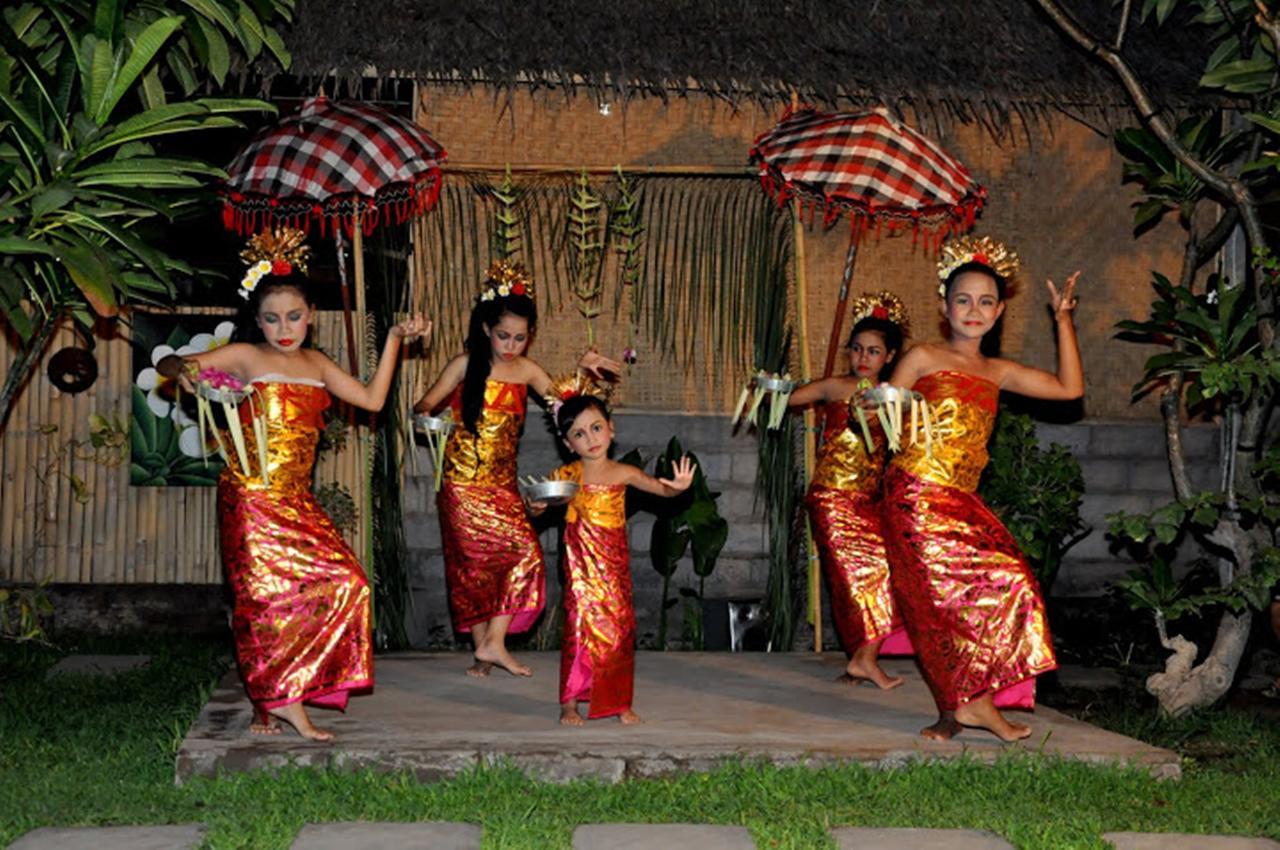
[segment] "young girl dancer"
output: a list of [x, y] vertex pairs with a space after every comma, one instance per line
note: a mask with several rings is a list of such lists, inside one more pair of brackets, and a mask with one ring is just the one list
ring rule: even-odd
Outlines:
[[881, 529], [880, 491], [886, 456], [886, 442], [874, 412], [866, 417], [873, 445], [866, 446], [866, 434], [849, 409], [858, 390], [882, 381], [900, 350], [909, 325], [906, 309], [898, 297], [887, 291], [876, 294], [866, 293], [854, 299], [851, 310], [854, 322], [847, 349], [850, 360], [850, 374], [815, 381], [796, 390], [788, 400], [791, 408], [820, 403], [824, 418], [823, 439], [806, 499], [813, 535], [830, 590], [833, 621], [842, 645], [851, 658], [839, 681], [855, 684], [869, 681], [886, 690], [902, 685], [902, 678], [888, 676], [878, 664], [878, 654], [890, 635], [897, 635], [889, 649], [896, 652], [909, 650], [892, 597], [887, 557]]
[[[471, 314], [465, 352], [451, 360], [414, 410], [431, 413], [448, 403], [456, 425], [446, 443], [442, 489], [437, 498], [453, 627], [472, 634], [475, 661], [466, 673], [475, 676], [486, 676], [495, 663], [514, 675], [530, 676], [530, 669], [515, 659], [505, 647], [506, 634], [526, 631], [534, 624], [544, 605], [544, 564], [541, 549], [516, 486], [516, 455], [524, 421], [528, 387], [541, 396], [549, 390], [552, 381], [542, 367], [524, 355], [536, 329], [536, 311], [531, 280], [520, 266], [497, 262], [489, 270]], [[618, 375], [622, 365], [591, 350], [580, 359], [579, 368], [598, 373], [604, 369]]]
[[1056, 667], [1040, 588], [1012, 537], [974, 491], [987, 460], [986, 446], [995, 418], [1001, 389], [1035, 398], [1065, 400], [1081, 398], [1085, 385], [1072, 316], [1078, 272], [1068, 278], [1061, 292], [1047, 281], [1058, 338], [1058, 365], [1056, 374], [981, 354], [980, 344], [1002, 314], [1007, 283], [1017, 269], [1017, 257], [1002, 245], [985, 238], [956, 240], [944, 247], [939, 269], [942, 310], [951, 331], [947, 343], [914, 346], [895, 368], [891, 383], [920, 392], [931, 407], [933, 441], [903, 439], [903, 450], [892, 459], [885, 483], [884, 522], [894, 593], [939, 712], [939, 721], [921, 731], [925, 737], [947, 740], [966, 726], [985, 728], [1008, 742], [1028, 736], [1031, 728], [1005, 719], [999, 707], [1034, 708], [1034, 677]]
[[[675, 462], [671, 479], [656, 479], [637, 468], [608, 458], [615, 431], [607, 406], [597, 388], [578, 377], [557, 382], [548, 397], [559, 435], [579, 460], [553, 471], [551, 479], [576, 481], [580, 487], [568, 506], [563, 540], [565, 577], [564, 597], [565, 621], [561, 655], [560, 683], [561, 725], [583, 726], [578, 702], [588, 701], [588, 719], [618, 716], [623, 725], [642, 722], [632, 709], [635, 645], [635, 623], [625, 509], [627, 486], [660, 496], [675, 496], [689, 488], [696, 468], [687, 456]], [[544, 506], [535, 502], [530, 508], [539, 513]]]
[[[189, 390], [205, 368], [229, 373], [251, 388], [254, 406], [266, 415], [267, 478], [260, 469], [247, 476], [236, 461], [228, 463], [218, 483], [218, 510], [222, 556], [234, 598], [233, 629], [240, 673], [255, 708], [254, 733], [278, 734], [277, 718], [285, 719], [304, 737], [327, 742], [333, 734], [313, 726], [303, 703], [344, 709], [351, 690], [366, 690], [373, 686], [370, 588], [356, 556], [313, 496], [311, 487], [316, 445], [331, 394], [352, 405], [372, 411], [381, 409], [389, 389], [402, 340], [429, 333], [430, 323], [417, 316], [390, 329], [378, 367], [368, 385], [360, 383], [318, 350], [303, 348], [314, 313], [304, 279], [306, 251], [301, 231], [284, 230], [256, 235], [243, 256], [254, 264], [241, 286], [254, 317], [257, 342], [237, 342], [187, 358], [171, 355], [159, 363], [159, 372], [180, 379]], [[259, 458], [252, 427], [244, 427], [249, 459]], [[242, 419], [249, 424], [251, 403], [239, 404]]]

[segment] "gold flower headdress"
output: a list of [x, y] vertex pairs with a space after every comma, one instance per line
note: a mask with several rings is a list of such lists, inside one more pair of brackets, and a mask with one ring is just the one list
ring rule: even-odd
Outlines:
[[909, 335], [909, 315], [905, 305], [898, 296], [886, 290], [875, 293], [862, 293], [851, 300], [851, 320], [853, 325], [867, 318], [875, 318], [889, 321], [897, 325], [904, 337]]
[[522, 265], [503, 261], [494, 262], [490, 267], [482, 284], [479, 300], [488, 301], [500, 296], [523, 295], [533, 299], [534, 289], [532, 279]]
[[553, 380], [544, 396], [553, 419], [557, 416], [560, 408], [566, 401], [578, 396], [592, 396], [601, 400], [608, 407], [612, 386], [602, 385], [580, 370], [570, 374], [561, 376]]
[[305, 275], [307, 268], [307, 260], [311, 249], [305, 243], [306, 235], [300, 230], [286, 227], [277, 229], [265, 230], [251, 237], [246, 248], [239, 254], [250, 265], [241, 281], [239, 291], [242, 297], [247, 299], [263, 277], [268, 274], [287, 275], [296, 271]]
[[981, 237], [963, 236], [948, 241], [942, 246], [940, 258], [937, 265], [938, 275], [943, 282], [939, 285], [939, 296], [946, 297], [946, 279], [959, 267], [972, 261], [988, 267], [1007, 281], [1016, 276], [1020, 263], [1018, 256], [1004, 244], [985, 236]]

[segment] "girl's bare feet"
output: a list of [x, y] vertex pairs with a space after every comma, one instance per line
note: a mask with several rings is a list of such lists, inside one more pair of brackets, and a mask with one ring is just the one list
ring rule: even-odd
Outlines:
[[964, 727], [955, 719], [955, 712], [943, 711], [935, 723], [921, 730], [921, 736], [932, 740], [948, 740], [961, 732]]
[[578, 710], [577, 702], [562, 703], [559, 721], [560, 725], [573, 726], [583, 726], [585, 722]]
[[992, 697], [989, 693], [958, 708], [955, 713], [955, 721], [964, 726], [984, 729], [994, 734], [1004, 742], [1012, 742], [1026, 738], [1032, 733], [1030, 727], [1007, 720], [994, 705]]
[[293, 702], [280, 707], [268, 710], [271, 715], [284, 720], [294, 727], [300, 736], [309, 740], [314, 740], [324, 742], [332, 741], [334, 737], [333, 733], [314, 726], [306, 712], [301, 702]]
[[891, 677], [879, 666], [877, 658], [881, 641], [875, 641], [863, 645], [854, 652], [844, 672], [835, 681], [851, 685], [860, 685], [865, 682], [871, 682], [882, 690], [890, 690], [901, 686], [905, 681], [900, 677]]
[[531, 669], [515, 660], [503, 645], [491, 645], [486, 643], [477, 647], [474, 654], [474, 658], [477, 663], [484, 663], [502, 668], [512, 675], [525, 677], [532, 676]]
[[618, 716], [620, 722], [624, 725], [642, 724], [644, 722], [640, 716], [630, 709], [626, 709]]
[[262, 735], [266, 736], [279, 735], [282, 730], [278, 721], [274, 717], [269, 717], [265, 721], [261, 719], [256, 719], [249, 725], [250, 733], [254, 735]]

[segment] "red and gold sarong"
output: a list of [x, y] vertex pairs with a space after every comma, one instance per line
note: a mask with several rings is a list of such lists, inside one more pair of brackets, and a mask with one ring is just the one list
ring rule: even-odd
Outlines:
[[537, 619], [544, 605], [545, 568], [541, 548], [516, 487], [516, 454], [526, 412], [526, 385], [489, 380], [486, 385], [484, 405], [474, 434], [461, 424], [461, 385], [452, 398], [455, 426], [446, 445], [442, 488], [437, 498], [453, 627], [461, 633], [501, 615], [511, 615], [510, 633], [527, 631]]
[[[240, 673], [249, 696], [261, 711], [298, 701], [344, 709], [350, 691], [368, 689], [373, 685], [370, 588], [357, 558], [312, 494], [312, 471], [323, 411], [331, 401], [325, 388], [305, 383], [257, 383], [254, 404], [266, 413], [269, 486], [260, 475], [245, 476], [236, 462], [227, 465], [218, 483], [218, 509], [222, 556], [234, 600], [232, 624]], [[258, 456], [247, 401], [240, 406], [249, 456], [255, 463]]]
[[889, 565], [882, 534], [879, 492], [886, 452], [885, 439], [878, 422], [870, 422], [873, 447], [868, 452], [860, 425], [849, 417], [847, 402], [830, 402], [825, 405], [824, 437], [806, 500], [813, 536], [829, 589], [834, 624], [844, 650], [850, 654], [866, 642], [885, 639], [880, 651], [896, 654], [911, 652], [893, 602], [889, 573]]
[[[564, 598], [565, 620], [561, 651], [560, 702], [589, 701], [588, 718], [599, 718], [618, 715], [632, 707], [636, 632], [625, 511], [626, 485], [582, 485], [567, 510], [564, 538]], [[576, 462], [556, 471], [551, 477], [581, 482], [581, 464]]]
[[915, 385], [932, 407], [935, 440], [929, 453], [922, 437], [913, 444], [905, 437], [903, 449], [891, 462], [885, 481], [884, 530], [892, 568], [892, 587], [926, 678], [940, 709], [949, 710], [991, 692], [998, 707], [1030, 708], [1034, 707], [1034, 677], [1057, 667], [1039, 585], [1009, 532], [974, 491], [987, 461], [986, 445], [997, 413], [998, 387], [985, 379], [959, 372], [941, 371], [922, 377]]

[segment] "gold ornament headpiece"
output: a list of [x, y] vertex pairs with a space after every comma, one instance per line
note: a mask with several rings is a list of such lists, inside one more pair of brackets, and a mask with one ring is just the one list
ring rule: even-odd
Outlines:
[[855, 327], [859, 321], [869, 318], [883, 319], [897, 325], [904, 337], [909, 335], [909, 315], [905, 305], [898, 296], [889, 291], [885, 290], [877, 293], [862, 293], [851, 300], [851, 321]]
[[985, 236], [981, 237], [963, 236], [948, 241], [942, 246], [940, 258], [937, 265], [938, 275], [943, 282], [939, 285], [939, 296], [946, 297], [946, 280], [958, 267], [971, 262], [978, 263], [989, 268], [1007, 281], [1011, 281], [1017, 274], [1020, 263], [1018, 256], [1004, 244]]
[[245, 249], [239, 255], [250, 265], [240, 284], [240, 295], [247, 299], [263, 277], [268, 274], [287, 275], [296, 272], [305, 274], [307, 270], [307, 260], [311, 249], [305, 243], [306, 236], [302, 230], [287, 228], [265, 230], [251, 237]]
[[509, 295], [526, 296], [532, 299], [534, 295], [534, 289], [532, 279], [522, 265], [503, 261], [497, 261], [491, 265], [482, 284], [479, 300], [488, 301], [500, 296], [504, 297]]
[[613, 387], [600, 384], [588, 375], [580, 371], [561, 376], [553, 380], [544, 396], [553, 419], [557, 416], [560, 408], [566, 401], [578, 396], [592, 396], [600, 400], [608, 407]]

